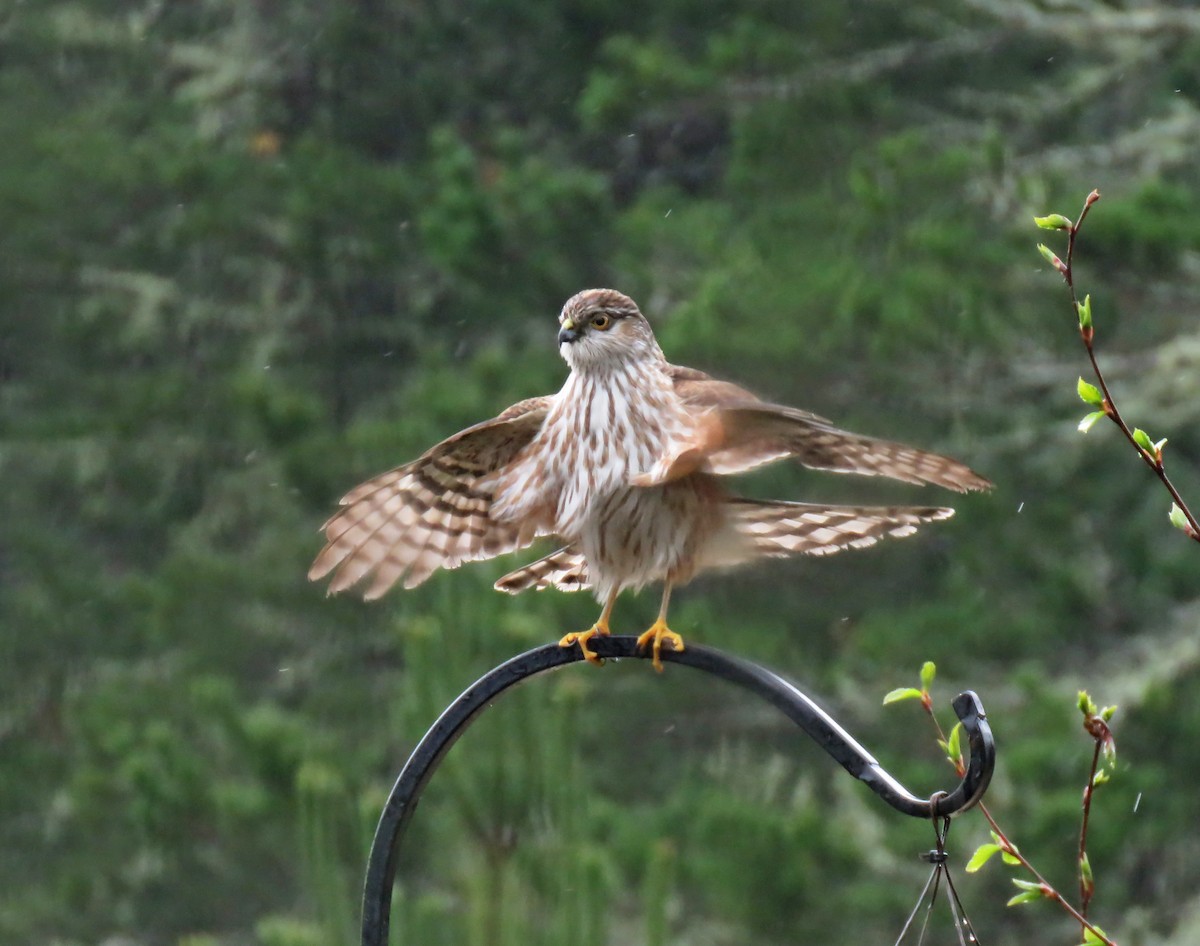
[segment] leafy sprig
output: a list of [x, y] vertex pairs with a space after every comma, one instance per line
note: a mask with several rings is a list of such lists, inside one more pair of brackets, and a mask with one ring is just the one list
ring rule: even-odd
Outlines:
[[[1117, 946], [1116, 942], [1086, 917], [1096, 888], [1094, 873], [1086, 851], [1093, 795], [1096, 789], [1108, 782], [1115, 767], [1116, 747], [1109, 723], [1116, 711], [1116, 706], [1098, 707], [1086, 691], [1080, 691], [1077, 705], [1083, 717], [1083, 728], [1095, 742], [1092, 760], [1082, 800], [1082, 812], [1077, 861], [1080, 897], [1079, 906], [1075, 906], [1044, 877], [1014, 843], [982, 802], [977, 807], [989, 825], [991, 841], [978, 847], [966, 865], [966, 872], [976, 873], [998, 854], [1005, 865], [1026, 871], [1033, 879], [1015, 877], [1011, 880], [1018, 891], [1006, 904], [1012, 906], [1039, 900], [1055, 902], [1081, 926], [1082, 946]], [[892, 690], [884, 698], [885, 704], [917, 699], [934, 726], [939, 747], [960, 778], [966, 773], [966, 765], [961, 753], [961, 723], [957, 724], [947, 737], [933, 710], [932, 685], [936, 675], [936, 664], [927, 660], [920, 669], [920, 687], [903, 687]]]
[[1144, 461], [1155, 473], [1173, 499], [1168, 521], [1191, 539], [1200, 542], [1200, 523], [1191, 511], [1166, 473], [1164, 458], [1165, 437], [1156, 441], [1141, 428], [1129, 426], [1119, 410], [1098, 363], [1094, 349], [1095, 329], [1090, 294], [1079, 302], [1074, 279], [1073, 262], [1078, 234], [1091, 208], [1100, 198], [1099, 190], [1093, 190], [1088, 196], [1078, 217], [1073, 221], [1061, 214], [1033, 217], [1040, 229], [1067, 232], [1068, 240], [1065, 257], [1061, 257], [1044, 244], [1038, 244], [1038, 249], [1045, 260], [1061, 274], [1068, 287], [1073, 311], [1078, 321], [1080, 336], [1086, 349], [1098, 386], [1079, 378], [1077, 392], [1083, 402], [1093, 408], [1079, 423], [1079, 431], [1087, 433], [1103, 416], [1112, 420]]

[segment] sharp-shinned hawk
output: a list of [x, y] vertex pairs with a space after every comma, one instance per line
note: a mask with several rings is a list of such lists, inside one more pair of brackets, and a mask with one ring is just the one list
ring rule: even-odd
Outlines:
[[315, 581], [335, 571], [328, 592], [339, 592], [366, 579], [364, 598], [377, 599], [398, 582], [414, 588], [434, 571], [524, 548], [540, 536], [555, 535], [563, 544], [558, 550], [499, 579], [495, 588], [509, 593], [552, 587], [568, 591], [592, 588], [604, 609], [591, 629], [563, 637], [562, 646], [579, 645], [585, 658], [599, 661], [587, 642], [595, 635], [608, 635], [611, 610], [620, 591], [662, 580], [664, 588], [659, 616], [638, 642], [651, 648], [657, 669], [664, 640], [679, 651], [684, 643], [665, 623], [671, 589], [707, 569], [734, 566], [765, 557], [823, 555], [913, 533], [920, 523], [951, 517], [952, 508], [844, 506], [744, 499], [729, 495], [721, 479], [788, 456], [814, 469], [882, 476], [963, 491], [987, 489], [991, 483], [952, 458], [848, 432], [809, 412], [765, 402], [741, 387], [668, 362], [635, 302], [615, 290], [593, 289], [568, 299], [560, 314], [559, 349], [571, 370], [559, 393], [520, 401], [494, 418], [457, 433], [413, 461], [358, 486], [341, 500], [341, 509], [323, 526], [327, 542], [308, 573]]

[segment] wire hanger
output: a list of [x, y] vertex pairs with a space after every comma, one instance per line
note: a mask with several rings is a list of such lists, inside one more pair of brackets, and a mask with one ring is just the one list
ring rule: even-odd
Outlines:
[[[924, 946], [934, 905], [944, 876], [949, 906], [952, 916], [959, 946], [979, 946], [979, 940], [954, 885], [948, 864], [949, 856], [946, 850], [946, 842], [951, 822], [950, 816], [939, 817], [936, 813], [932, 819], [936, 844], [934, 849], [920, 854], [921, 859], [933, 864], [928, 878], [894, 945], [902, 945], [924, 903], [925, 909], [914, 946]], [[937, 792], [931, 799], [931, 807], [936, 811], [938, 798], [945, 793]]]

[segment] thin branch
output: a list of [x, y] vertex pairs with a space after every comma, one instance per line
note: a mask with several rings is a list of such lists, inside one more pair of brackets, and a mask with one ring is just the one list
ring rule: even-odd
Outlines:
[[1081, 825], [1078, 850], [1080, 897], [1080, 913], [1086, 917], [1095, 886], [1089, 871], [1085, 872], [1084, 867], [1087, 857], [1086, 848], [1092, 798], [1094, 793], [1096, 776], [1102, 747], [1101, 739], [1096, 739], [1087, 785], [1083, 793]]
[[[1097, 360], [1094, 348], [1094, 328], [1090, 322], [1090, 309], [1088, 321], [1080, 320], [1079, 330], [1103, 399], [1101, 409], [1116, 425], [1144, 462], [1157, 476], [1186, 520], [1188, 528], [1181, 530], [1193, 540], [1200, 542], [1200, 523], [1185, 502], [1165, 471], [1161, 449], [1149, 450], [1140, 443], [1120, 412]], [[1073, 258], [1079, 231], [1091, 208], [1100, 198], [1099, 190], [1093, 190], [1086, 199], [1079, 217], [1068, 228], [1068, 244], [1065, 260], [1051, 260], [1067, 284], [1074, 314], [1079, 318], [1081, 310], [1074, 281]]]
[[[976, 806], [986, 820], [999, 842], [1002, 852], [1016, 859], [1036, 880], [1044, 897], [1057, 903], [1085, 930], [1090, 931], [1102, 946], [1117, 946], [1117, 943], [1086, 919], [1086, 900], [1083, 913], [1077, 909], [1059, 893], [1009, 839], [982, 801]], [[940, 745], [946, 745], [948, 741], [938, 719], [932, 709], [932, 700], [927, 691], [922, 694], [921, 704], [934, 725]], [[948, 759], [960, 776], [966, 771], [960, 755], [956, 760]], [[1097, 759], [1093, 761], [1093, 770], [1089, 779], [1089, 791], [1094, 783], [1096, 766], [1101, 744], [1097, 739]], [[1086, 808], [1082, 838], [1086, 838]], [[1081, 847], [1086, 842], [1081, 838]]]
[[991, 828], [999, 839], [1003, 851], [1016, 858], [1022, 866], [1032, 874], [1039, 884], [1045, 897], [1058, 903], [1082, 928], [1091, 932], [1099, 942], [1108, 946], [1117, 946], [1117, 943], [1096, 927], [1078, 910], [1057, 891], [1007, 837], [984, 804], [980, 803], [978, 807]]

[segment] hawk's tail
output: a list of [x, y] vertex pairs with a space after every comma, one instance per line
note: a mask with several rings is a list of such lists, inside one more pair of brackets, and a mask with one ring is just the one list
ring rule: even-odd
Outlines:
[[562, 591], [575, 591], [589, 588], [586, 562], [582, 554], [570, 547], [564, 547], [501, 578], [494, 584], [496, 589], [513, 595], [532, 588], [542, 590], [550, 586]]
[[751, 557], [780, 557], [803, 554], [812, 555], [827, 555], [849, 548], [864, 548], [886, 537], [903, 537], [913, 534], [921, 523], [946, 519], [953, 515], [954, 509], [942, 507], [898, 507], [838, 506], [785, 502], [768, 502], [732, 498], [729, 502], [734, 528], [742, 539], [750, 543]]

